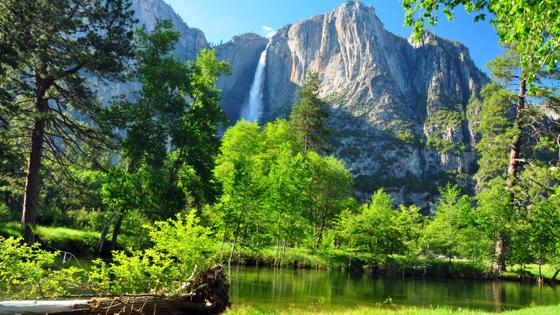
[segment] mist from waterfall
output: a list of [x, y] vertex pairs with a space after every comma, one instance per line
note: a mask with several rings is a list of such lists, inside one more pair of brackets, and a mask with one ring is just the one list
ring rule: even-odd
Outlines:
[[265, 72], [267, 53], [270, 42], [263, 51], [260, 56], [258, 64], [256, 69], [254, 79], [250, 91], [248, 99], [243, 106], [240, 118], [249, 121], [254, 122], [258, 121], [261, 117], [263, 112], [263, 88], [265, 77]]

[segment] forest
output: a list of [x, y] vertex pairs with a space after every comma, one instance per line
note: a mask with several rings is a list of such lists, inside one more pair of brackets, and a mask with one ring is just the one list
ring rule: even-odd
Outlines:
[[[419, 41], [426, 26], [436, 24], [439, 10], [452, 19], [454, 9], [463, 7], [478, 19], [490, 18], [506, 52], [486, 65], [491, 77], [479, 96], [464, 105], [470, 120], [476, 121], [477, 172], [470, 178], [451, 177], [448, 182], [438, 182], [437, 197], [429, 205], [401, 204], [381, 184], [371, 196], [356, 195], [354, 174], [336, 154], [329, 137], [338, 131], [329, 127], [329, 97], [320, 97], [320, 73], [309, 71], [288, 116], [267, 122], [229, 121], [220, 105], [221, 93], [215, 82], [231, 73], [229, 63], [219, 60], [213, 49], [202, 49], [194, 60], [180, 60], [172, 54], [181, 36], [168, 20], [160, 20], [154, 29], [136, 28], [130, 1], [4, 0], [0, 3], [0, 289], [10, 298], [46, 298], [76, 294], [111, 295], [148, 293], [178, 294], [191, 276], [216, 264], [361, 271], [379, 275], [425, 276], [449, 278], [502, 279], [557, 284], [560, 271], [560, 101], [558, 90], [560, 50], [560, 5], [554, 1], [439, 1], [403, 0], [405, 21]], [[118, 83], [135, 85], [133, 93], [102, 100], [95, 94], [98, 86]], [[446, 146], [428, 138], [419, 140], [433, 146]], [[469, 189], [465, 182], [473, 181], [475, 189]]]

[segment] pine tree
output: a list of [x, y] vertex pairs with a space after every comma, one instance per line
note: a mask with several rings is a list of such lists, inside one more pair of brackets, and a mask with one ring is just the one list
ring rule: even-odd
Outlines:
[[127, 60], [131, 53], [130, 44], [132, 33], [130, 29], [133, 24], [130, 0], [103, 1], [99, 0], [80, 1], [76, 0], [7, 0], [0, 3], [0, 38], [5, 38], [3, 50], [10, 53], [11, 63], [0, 71], [3, 94], [8, 94], [8, 99], [15, 100], [17, 95], [17, 110], [26, 112], [31, 119], [28, 136], [30, 140], [23, 206], [22, 221], [25, 242], [33, 243], [32, 227], [36, 222], [40, 180], [41, 164], [45, 151], [60, 163], [64, 163], [65, 150], [61, 148], [63, 144], [78, 150], [82, 142], [97, 146], [110, 143], [99, 132], [94, 123], [100, 108], [95, 94], [89, 89], [84, 73], [106, 79], [115, 79], [124, 68]]
[[304, 151], [314, 150], [320, 152], [325, 152], [329, 151], [328, 146], [328, 136], [330, 131], [326, 126], [326, 121], [329, 115], [324, 102], [319, 96], [320, 81], [317, 73], [311, 71], [303, 83], [302, 89], [296, 92], [299, 99], [294, 105], [290, 117], [290, 122], [295, 133], [302, 143]]

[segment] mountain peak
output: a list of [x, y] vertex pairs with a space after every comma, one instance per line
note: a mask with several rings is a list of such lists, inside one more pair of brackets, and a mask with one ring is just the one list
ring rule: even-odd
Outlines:
[[360, 0], [348, 0], [336, 7], [335, 11], [349, 11], [353, 12], [360, 11], [370, 11], [374, 13], [373, 7], [368, 5], [363, 4]]

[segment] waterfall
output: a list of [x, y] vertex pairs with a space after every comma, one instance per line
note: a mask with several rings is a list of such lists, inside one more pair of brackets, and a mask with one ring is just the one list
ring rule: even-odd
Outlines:
[[265, 72], [264, 72], [266, 65], [267, 52], [270, 42], [263, 51], [260, 56], [258, 64], [256, 70], [254, 78], [250, 91], [248, 100], [244, 104], [242, 109], [240, 118], [253, 122], [257, 121], [261, 118], [263, 110], [263, 88], [265, 76]]

